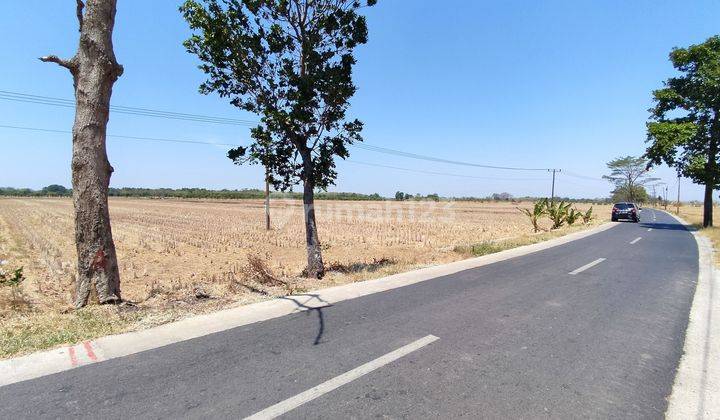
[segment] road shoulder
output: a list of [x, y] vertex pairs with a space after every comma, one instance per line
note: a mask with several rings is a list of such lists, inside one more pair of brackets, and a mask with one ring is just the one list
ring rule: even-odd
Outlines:
[[90, 341], [0, 361], [0, 386], [16, 383], [94, 363], [125, 356], [246, 325], [330, 305], [339, 302], [402, 287], [544, 250], [578, 240], [609, 229], [618, 225], [611, 223], [606, 223], [595, 228], [573, 233], [553, 239], [496, 253], [437, 266], [430, 267], [377, 279], [343, 285], [296, 295], [287, 296], [257, 303], [192, 317], [144, 330], [103, 337]]
[[[718, 290], [720, 275], [714, 267], [713, 248], [710, 239], [696, 232], [692, 232], [698, 246], [699, 258], [699, 267], [698, 280], [689, 318], [689, 322], [685, 337], [684, 350], [676, 375], [666, 414], [667, 419], [685, 419], [689, 418], [706, 419], [720, 419], [720, 298]], [[667, 213], [688, 227], [688, 222], [677, 216]]]

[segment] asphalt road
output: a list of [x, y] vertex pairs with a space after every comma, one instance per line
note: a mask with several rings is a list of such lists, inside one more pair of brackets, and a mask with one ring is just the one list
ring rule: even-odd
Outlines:
[[[275, 405], [294, 398], [295, 408], [286, 412], [283, 418], [458, 418], [662, 418], [680, 357], [698, 270], [697, 246], [691, 234], [666, 214], [647, 209], [640, 224], [627, 223], [568, 244], [409, 286], [346, 301], [328, 307], [266, 321], [0, 388], [0, 418], [243, 418]], [[428, 336], [436, 336], [390, 362], [382, 357]], [[575, 274], [568, 274], [593, 262], [597, 264]], [[352, 376], [363, 365], [366, 374]]]

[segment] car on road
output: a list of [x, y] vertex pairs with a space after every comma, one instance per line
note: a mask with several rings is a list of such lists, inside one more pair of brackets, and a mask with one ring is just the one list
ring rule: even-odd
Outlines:
[[633, 203], [623, 202], [613, 204], [611, 219], [614, 222], [618, 221], [621, 219], [627, 219], [632, 221], [636, 223], [639, 222], [639, 206]]

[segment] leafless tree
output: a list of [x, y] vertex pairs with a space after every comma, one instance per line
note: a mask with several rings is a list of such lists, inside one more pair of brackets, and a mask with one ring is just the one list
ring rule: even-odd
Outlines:
[[112, 36], [116, 12], [116, 0], [87, 0], [86, 4], [81, 0], [76, 0], [80, 35], [78, 51], [71, 59], [63, 59], [53, 55], [41, 57], [41, 61], [55, 63], [69, 70], [73, 78], [76, 103], [76, 112], [72, 133], [73, 147], [71, 168], [75, 219], [75, 234], [78, 263], [78, 274], [75, 307], [86, 306], [93, 286], [100, 303], [120, 302], [120, 280], [116, 252], [112, 236], [108, 206], [108, 188], [113, 169], [108, 160], [106, 150], [106, 128], [109, 117], [109, 108], [113, 85], [124, 70], [117, 62], [113, 51]]

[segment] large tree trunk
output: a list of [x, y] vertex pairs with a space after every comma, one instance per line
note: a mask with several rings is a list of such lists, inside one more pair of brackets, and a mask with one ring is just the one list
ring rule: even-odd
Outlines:
[[[713, 193], [716, 182], [717, 162], [717, 138], [711, 138], [707, 158], [706, 175], [708, 178], [705, 185], [704, 203], [703, 222], [703, 227], [713, 226]], [[713, 124], [711, 136], [715, 136], [718, 130], [718, 123], [717, 118]]]
[[73, 129], [72, 182], [75, 216], [75, 235], [78, 260], [77, 292], [75, 303], [76, 307], [85, 306], [94, 286], [100, 303], [120, 302], [120, 280], [115, 247], [112, 237], [108, 206], [108, 188], [113, 169], [108, 160], [106, 152], [106, 128], [109, 117], [109, 107], [113, 84], [124, 70], [116, 61], [111, 41], [116, 9], [116, 0], [88, 0], [86, 7], [81, 1], [77, 0], [77, 11], [80, 28], [80, 39], [78, 51], [71, 60], [63, 60], [54, 56], [42, 57], [43, 61], [54, 62], [69, 69], [73, 76], [76, 101], [76, 112]]
[[713, 226], [713, 189], [712, 184], [708, 183], [705, 185], [704, 202], [703, 223], [703, 227]]
[[325, 271], [318, 234], [315, 215], [314, 202], [314, 181], [312, 175], [313, 171], [310, 153], [308, 151], [307, 156], [303, 156], [304, 165], [303, 196], [304, 218], [306, 231], [307, 263], [306, 273], [308, 277], [320, 279], [324, 276]]

